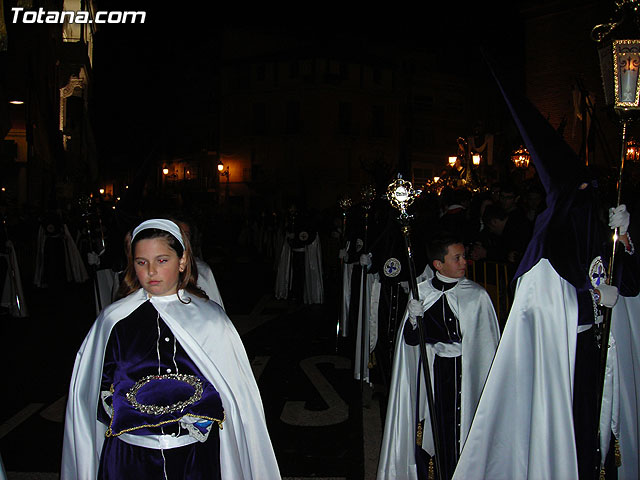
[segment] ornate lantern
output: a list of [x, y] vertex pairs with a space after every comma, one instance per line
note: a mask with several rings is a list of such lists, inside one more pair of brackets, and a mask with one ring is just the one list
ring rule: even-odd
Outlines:
[[[637, 17], [639, 4], [638, 0], [621, 0], [616, 2], [616, 14], [621, 18], [606, 24], [601, 24], [594, 27], [591, 33], [592, 39], [598, 43], [598, 52], [604, 91], [605, 104], [613, 109], [620, 116], [626, 118], [637, 116], [640, 111], [640, 78], [639, 74], [640, 62], [640, 31], [637, 24]], [[633, 17], [635, 21], [624, 21]]]
[[630, 138], [627, 142], [626, 147], [626, 156], [625, 160], [635, 162], [640, 162], [640, 143], [635, 140], [634, 138]]
[[528, 167], [531, 159], [529, 151], [522, 145], [512, 153], [511, 158], [512, 161], [517, 168], [522, 168], [524, 169]]

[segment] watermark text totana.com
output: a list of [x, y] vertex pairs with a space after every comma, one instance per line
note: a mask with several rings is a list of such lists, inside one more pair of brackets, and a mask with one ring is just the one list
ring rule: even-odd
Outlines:
[[139, 23], [145, 23], [146, 17], [146, 11], [98, 11], [92, 19], [89, 11], [47, 11], [42, 8], [35, 10], [26, 10], [21, 7], [12, 7], [12, 23], [37, 24], [56, 24], [71, 23], [84, 24], [93, 23], [100, 24]]

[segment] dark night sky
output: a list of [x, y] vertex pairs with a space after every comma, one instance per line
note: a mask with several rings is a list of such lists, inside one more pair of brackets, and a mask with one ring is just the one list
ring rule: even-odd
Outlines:
[[198, 113], [212, 100], [205, 95], [208, 59], [216, 51], [216, 32], [223, 26], [228, 25], [284, 32], [307, 41], [311, 40], [320, 44], [331, 42], [348, 42], [352, 37], [366, 55], [366, 45], [385, 42], [398, 47], [460, 48], [472, 55], [479, 44], [501, 45], [501, 49], [515, 48], [514, 38], [518, 33], [516, 2], [492, 3], [489, 7], [482, 5], [471, 8], [458, 4], [434, 8], [431, 4], [413, 4], [409, 7], [363, 4], [356, 9], [344, 2], [340, 5], [300, 3], [291, 9], [269, 4], [222, 8], [216, 3], [204, 10], [197, 10], [193, 7], [167, 9], [166, 4], [129, 1], [112, 1], [107, 5], [98, 7], [110, 10], [146, 10], [147, 16], [145, 25], [104, 25], [97, 35], [95, 55], [94, 111], [99, 149], [110, 157], [120, 151], [136, 155], [146, 155], [151, 147], [185, 129], [184, 135], [190, 136], [184, 119]]

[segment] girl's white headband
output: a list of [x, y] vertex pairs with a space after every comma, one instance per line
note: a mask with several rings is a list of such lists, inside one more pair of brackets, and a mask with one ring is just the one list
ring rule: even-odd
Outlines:
[[143, 222], [135, 228], [132, 234], [132, 242], [140, 231], [147, 229], [157, 229], [161, 230], [166, 231], [175, 237], [186, 251], [185, 245], [180, 229], [177, 224], [169, 220], [165, 219], [151, 219]]

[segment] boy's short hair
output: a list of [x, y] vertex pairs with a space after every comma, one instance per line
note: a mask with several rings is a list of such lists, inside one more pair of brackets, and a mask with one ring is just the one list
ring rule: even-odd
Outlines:
[[455, 244], [463, 244], [462, 239], [452, 233], [446, 232], [442, 232], [431, 239], [427, 246], [427, 250], [430, 266], [436, 260], [443, 262], [445, 261], [445, 256], [447, 255], [449, 246]]

